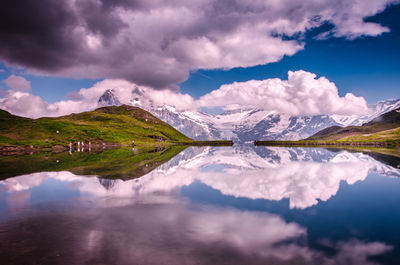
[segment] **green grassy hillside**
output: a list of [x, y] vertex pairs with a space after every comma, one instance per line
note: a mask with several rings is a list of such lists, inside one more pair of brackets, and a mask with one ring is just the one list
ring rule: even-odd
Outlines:
[[368, 134], [355, 135], [346, 137], [340, 138], [339, 141], [391, 141], [389, 140], [398, 141], [400, 140], [400, 126], [396, 128], [382, 131], [376, 133]]
[[125, 105], [99, 108], [93, 111], [52, 118], [45, 118], [33, 119], [18, 117], [0, 109], [0, 147], [11, 146], [32, 146], [35, 148], [50, 148], [58, 145], [67, 147], [70, 142], [73, 143], [79, 141], [91, 142], [93, 147], [97, 145], [130, 145], [134, 139], [136, 145], [163, 145], [171, 143], [193, 142], [193, 140], [187, 137], [166, 123], [160, 120], [148, 112], [139, 108]]

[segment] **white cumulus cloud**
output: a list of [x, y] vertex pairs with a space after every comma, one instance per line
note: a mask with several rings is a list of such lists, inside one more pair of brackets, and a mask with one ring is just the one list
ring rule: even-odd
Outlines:
[[[190, 95], [171, 90], [158, 90], [144, 86], [139, 86], [126, 80], [109, 79], [97, 83], [89, 88], [82, 88], [77, 92], [67, 95], [70, 99], [58, 101], [53, 103], [48, 103], [38, 96], [26, 92], [11, 90], [4, 92], [4, 98], [0, 98], [0, 108], [8, 111], [13, 114], [26, 117], [35, 118], [46, 116], [59, 116], [93, 110], [101, 106], [98, 102], [100, 98], [106, 90], [112, 90], [122, 105], [123, 104], [137, 105], [140, 107], [158, 106], [169, 105], [181, 110], [186, 109], [193, 109], [195, 105], [195, 101]], [[136, 102], [135, 98], [139, 95], [141, 102]]]
[[45, 116], [51, 111], [47, 108], [49, 104], [44, 101], [41, 97], [33, 95], [29, 93], [18, 91], [9, 90], [4, 93], [5, 97], [0, 100], [0, 109], [6, 110], [16, 115], [21, 116], [27, 117], [34, 118]]
[[23, 77], [21, 76], [11, 75], [6, 79], [2, 81], [9, 87], [14, 90], [21, 91], [29, 91], [31, 90], [31, 86], [29, 81]]
[[197, 100], [188, 94], [183, 94], [178, 91], [170, 90], [159, 90], [144, 86], [139, 86], [129, 81], [116, 79], [107, 79], [97, 83], [89, 88], [83, 88], [67, 96], [71, 99], [51, 103], [47, 103], [39, 97], [26, 92], [9, 90], [5, 93], [5, 97], [0, 100], [0, 108], [9, 111], [13, 114], [35, 118], [45, 116], [58, 116], [92, 110], [100, 106], [98, 100], [106, 90], [111, 90], [122, 104], [136, 105], [143, 108], [168, 105], [180, 110], [193, 110], [203, 107], [221, 107], [225, 109], [233, 109], [239, 107], [257, 108], [295, 115], [310, 115], [327, 114], [350, 115], [359, 115], [368, 111], [367, 103], [364, 98], [349, 93], [340, 98], [336, 85], [324, 77], [317, 78], [315, 74], [299, 70], [294, 72], [289, 71], [287, 81], [275, 78], [258, 81], [254, 80], [223, 85], [219, 88], [205, 95]]
[[366, 99], [358, 97], [348, 92], [344, 97], [340, 97], [337, 88], [334, 83], [323, 77], [317, 78], [316, 74], [300, 70], [298, 71], [288, 71], [288, 80], [283, 80], [275, 78], [258, 81], [259, 80], [252, 80], [245, 82], [235, 82], [231, 84], [222, 85], [219, 89], [213, 91], [203, 96], [198, 100], [197, 105], [204, 107], [222, 107], [225, 109], [237, 108], [239, 106], [246, 106], [257, 107], [262, 109], [297, 115], [334, 114], [350, 115], [351, 114], [362, 114], [368, 110]]

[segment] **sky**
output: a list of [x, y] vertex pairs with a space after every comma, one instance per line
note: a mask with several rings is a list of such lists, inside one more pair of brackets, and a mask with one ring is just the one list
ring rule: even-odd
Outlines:
[[[233, 109], [240, 107], [256, 107], [298, 115], [319, 114], [359, 115], [367, 111], [367, 105], [382, 100], [399, 97], [400, 65], [400, 0], [304, 0], [300, 1], [286, 0], [173, 0], [169, 1], [153, 0], [44, 0], [40, 1], [10, 0], [0, 10], [0, 107], [18, 115], [30, 117], [54, 116], [94, 109], [98, 98], [107, 89], [112, 89], [122, 98], [121, 102], [129, 104], [132, 90], [138, 87], [152, 103], [171, 105], [179, 109], [201, 110], [214, 108]], [[29, 13], [23, 10], [36, 10]]]
[[286, 56], [278, 62], [246, 68], [235, 68], [227, 71], [219, 70], [200, 70], [191, 74], [188, 80], [180, 84], [181, 90], [198, 97], [212, 90], [217, 89], [220, 85], [237, 81], [247, 81], [252, 79], [261, 80], [268, 78], [286, 78], [288, 70], [303, 70], [315, 73], [319, 76], [324, 76], [335, 83], [339, 89], [339, 93], [343, 95], [348, 92], [365, 97], [368, 102], [372, 103], [391, 98], [400, 98], [400, 19], [400, 5], [394, 5], [387, 8], [382, 12], [374, 16], [369, 17], [365, 20], [378, 23], [389, 28], [390, 32], [382, 34], [376, 37], [370, 36], [365, 36], [352, 40], [344, 38], [330, 38], [319, 40], [314, 38], [322, 31], [331, 27], [328, 23], [306, 33], [305, 42], [305, 48], [292, 56]]

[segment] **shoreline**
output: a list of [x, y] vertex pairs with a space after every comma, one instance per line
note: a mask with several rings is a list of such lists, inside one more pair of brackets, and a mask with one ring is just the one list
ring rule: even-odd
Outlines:
[[333, 141], [311, 140], [287, 141], [274, 141], [254, 141], [254, 146], [298, 146], [302, 147], [313, 146], [313, 147], [318, 146], [324, 147], [328, 146], [347, 147], [377, 147], [394, 148], [399, 147], [400, 142], [396, 140], [390, 141]]
[[95, 143], [91, 144], [91, 148], [82, 148], [78, 149], [74, 146], [71, 150], [68, 145], [56, 144], [57, 145], [45, 146], [22, 145], [20, 146], [0, 146], [0, 156], [6, 156], [24, 154], [28, 154], [36, 152], [56, 152], [54, 153], [69, 151], [69, 150], [74, 151], [91, 150], [95, 151], [115, 148], [132, 147], [144, 148], [149, 147], [153, 147], [180, 146], [231, 146], [234, 144], [233, 141], [227, 140], [214, 140], [210, 141], [205, 141], [171, 142], [139, 142], [135, 144], [113, 143], [105, 142], [99, 143]]

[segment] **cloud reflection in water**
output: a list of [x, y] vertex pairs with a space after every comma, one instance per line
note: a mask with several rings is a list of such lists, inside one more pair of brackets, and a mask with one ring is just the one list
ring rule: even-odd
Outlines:
[[[46, 248], [57, 251], [47, 253], [47, 261], [55, 261], [57, 255], [70, 255], [69, 263], [75, 262], [133, 264], [283, 264], [376, 264], [368, 258], [388, 252], [394, 247], [380, 242], [369, 242], [353, 239], [323, 243], [328, 252], [310, 247], [306, 228], [294, 222], [288, 222], [278, 215], [265, 212], [241, 210], [197, 203], [180, 196], [179, 189], [199, 181], [226, 195], [251, 199], [281, 200], [289, 198], [291, 208], [303, 209], [317, 204], [319, 200], [326, 201], [338, 192], [341, 180], [351, 184], [362, 181], [372, 172], [388, 176], [400, 176], [399, 170], [379, 162], [364, 153], [332, 152], [323, 149], [267, 148], [260, 150], [249, 148], [190, 148], [165, 164], [141, 178], [127, 181], [100, 179], [94, 177], [78, 176], [66, 171], [36, 173], [8, 179], [0, 182], [0, 198], [5, 196], [9, 211], [20, 205], [35, 208], [35, 203], [32, 199], [32, 191], [44, 195], [41, 204], [46, 204], [46, 185], [57, 183], [60, 194], [66, 194], [65, 190], [79, 191], [79, 201], [73, 201], [79, 206], [73, 209], [49, 211], [45, 209], [13, 222], [5, 222], [6, 229], [0, 233], [0, 242], [8, 242], [18, 238], [27, 238], [11, 248], [5, 248], [7, 253], [0, 251], [0, 256], [6, 260], [18, 255], [21, 248], [30, 250], [32, 255], [40, 255]], [[64, 197], [59, 203], [71, 203], [71, 197]], [[39, 243], [44, 237], [51, 245]], [[40, 231], [41, 239], [34, 235]], [[62, 231], [59, 235], [53, 231]], [[24, 257], [20, 255], [21, 263]]]

